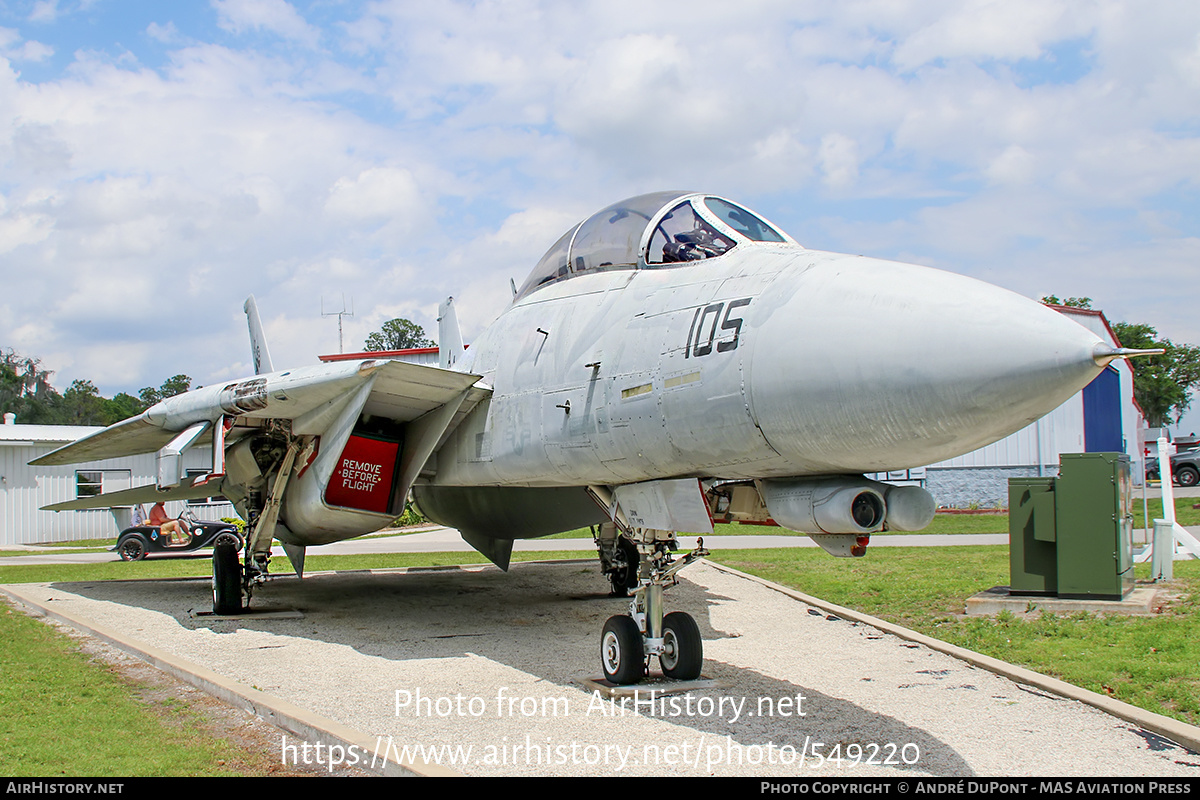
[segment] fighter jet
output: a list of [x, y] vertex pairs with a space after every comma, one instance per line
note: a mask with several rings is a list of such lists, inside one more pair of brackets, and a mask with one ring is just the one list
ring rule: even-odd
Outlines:
[[[732, 201], [709, 194], [673, 191], [639, 196], [610, 205], [571, 228], [548, 250], [502, 314], [465, 349], [451, 299], [439, 309], [440, 367], [370, 356], [275, 372], [252, 297], [246, 304], [257, 375], [171, 397], [134, 417], [38, 458], [33, 464], [63, 464], [158, 451], [157, 484], [49, 507], [67, 509], [225, 494], [246, 518], [248, 537], [241, 559], [232, 544], [214, 549], [214, 611], [238, 614], [266, 581], [271, 540], [278, 537], [300, 575], [306, 548], [379, 530], [400, 514], [410, 495], [426, 517], [459, 530], [466, 541], [506, 570], [514, 541], [592, 526], [602, 568], [617, 595], [632, 592], [629, 613], [608, 619], [600, 638], [604, 676], [614, 683], [637, 683], [656, 656], [666, 676], [691, 680], [702, 672], [702, 642], [697, 623], [684, 612], [664, 613], [663, 594], [681, 568], [708, 554], [702, 542], [716, 521], [768, 521], [809, 535], [834, 556], [862, 556], [874, 531], [923, 529], [932, 519], [936, 500], [922, 488], [883, 485], [862, 476], [945, 460], [996, 441], [1048, 413], [1090, 382], [1111, 360], [1137, 354], [1112, 348], [1075, 322], [1031, 300], [968, 277], [924, 267], [806, 249], [772, 223]], [[213, 473], [198, 479], [182, 477], [181, 453], [204, 443], [212, 449]], [[679, 532], [702, 534], [694, 551], [677, 553]]]

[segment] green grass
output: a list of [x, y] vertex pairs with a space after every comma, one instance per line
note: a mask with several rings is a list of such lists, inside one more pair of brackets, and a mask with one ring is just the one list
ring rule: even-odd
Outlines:
[[42, 547], [65, 548], [100, 548], [107, 549], [115, 546], [115, 539], [105, 538], [60, 542], [47, 542], [39, 543], [36, 545]]
[[[1176, 497], [1174, 503], [1176, 510], [1176, 520], [1181, 526], [1200, 525], [1200, 509], [1193, 509], [1193, 505], [1200, 504], [1200, 498], [1190, 497]], [[1146, 527], [1142, 524], [1143, 514], [1143, 506], [1140, 493], [1135, 495], [1132, 505], [1134, 518], [1133, 527], [1138, 528]], [[1163, 505], [1161, 498], [1147, 499], [1148, 514], [1151, 521], [1162, 518]]]
[[135, 776], [240, 775], [242, 758], [233, 744], [211, 737], [185, 703], [171, 703], [152, 712], [137, 697], [140, 688], [130, 685], [114, 670], [83, 655], [68, 637], [0, 602], [0, 774], [8, 776]]
[[712, 559], [843, 606], [859, 610], [951, 643], [1059, 678], [1073, 684], [1193, 724], [1200, 724], [1200, 629], [1200, 562], [1176, 562], [1176, 585], [1184, 597], [1164, 614], [1142, 617], [1075, 614], [1067, 616], [1033, 613], [1022, 618], [1004, 614], [1001, 618], [962, 617], [965, 598], [980, 590], [1009, 583], [1008, 548], [1001, 545], [943, 548], [890, 548], [859, 559], [830, 559], [819, 551], [744, 550], [715, 552]]

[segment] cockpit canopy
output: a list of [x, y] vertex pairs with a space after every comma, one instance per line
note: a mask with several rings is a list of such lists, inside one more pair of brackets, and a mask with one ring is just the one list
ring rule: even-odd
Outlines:
[[646, 194], [618, 202], [598, 212], [567, 231], [542, 258], [516, 295], [518, 300], [545, 285], [577, 275], [604, 270], [627, 270], [662, 268], [719, 256], [746, 242], [795, 242], [777, 228], [752, 212], [726, 200], [710, 195], [675, 191]]

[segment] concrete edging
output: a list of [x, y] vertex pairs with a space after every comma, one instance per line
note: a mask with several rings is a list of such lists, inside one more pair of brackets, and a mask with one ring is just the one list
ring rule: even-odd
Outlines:
[[[239, 683], [197, 664], [170, 654], [137, 640], [128, 638], [110, 628], [83, 620], [69, 612], [50, 608], [22, 592], [18, 585], [0, 585], [0, 591], [19, 604], [104, 641], [229, 704], [255, 714], [275, 726], [307, 741], [338, 745], [364, 753], [376, 753], [376, 743], [371, 737], [335, 721], [313, 713], [282, 699]], [[419, 762], [400, 763], [387, 760], [375, 767], [368, 763], [355, 765], [385, 776], [461, 777], [462, 774], [438, 765]]]
[[1084, 703], [1170, 740], [1195, 753], [1200, 753], [1200, 728], [1132, 705], [1004, 661], [944, 642], [872, 616], [843, 607], [712, 561], [706, 563], [721, 571], [750, 580], [844, 619], [865, 624], [908, 641], [920, 644], [1019, 683], [1035, 687], [1063, 697]]

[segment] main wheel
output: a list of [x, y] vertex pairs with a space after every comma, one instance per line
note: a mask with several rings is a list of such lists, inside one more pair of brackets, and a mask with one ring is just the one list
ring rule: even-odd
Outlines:
[[135, 561], [143, 559], [146, 554], [146, 546], [144, 541], [138, 536], [131, 536], [119, 544], [118, 551], [121, 559], [125, 561]]
[[242, 541], [239, 535], [232, 531], [223, 531], [217, 535], [213, 542], [214, 546], [225, 544], [231, 544], [239, 551], [242, 546]]
[[215, 614], [222, 615], [240, 614], [242, 610], [242, 572], [237, 549], [232, 543], [222, 542], [213, 547], [213, 610]]
[[637, 624], [631, 617], [622, 615], [609, 618], [603, 629], [601, 649], [601, 657], [605, 678], [612, 683], [619, 685], [635, 684], [643, 677], [645, 661], [643, 638]]
[[1180, 466], [1176, 472], [1176, 479], [1181, 486], [1188, 487], [1195, 486], [1200, 480], [1200, 471], [1193, 467], [1189, 466]]
[[672, 612], [663, 618], [663, 643], [664, 649], [659, 658], [664, 675], [671, 678], [681, 680], [694, 680], [700, 676], [703, 659], [703, 643], [697, 623], [690, 615], [684, 612]]
[[627, 596], [630, 590], [636, 587], [638, 582], [638, 572], [640, 557], [637, 546], [625, 536], [618, 536], [611, 569], [608, 575], [612, 589], [612, 595], [622, 597]]

